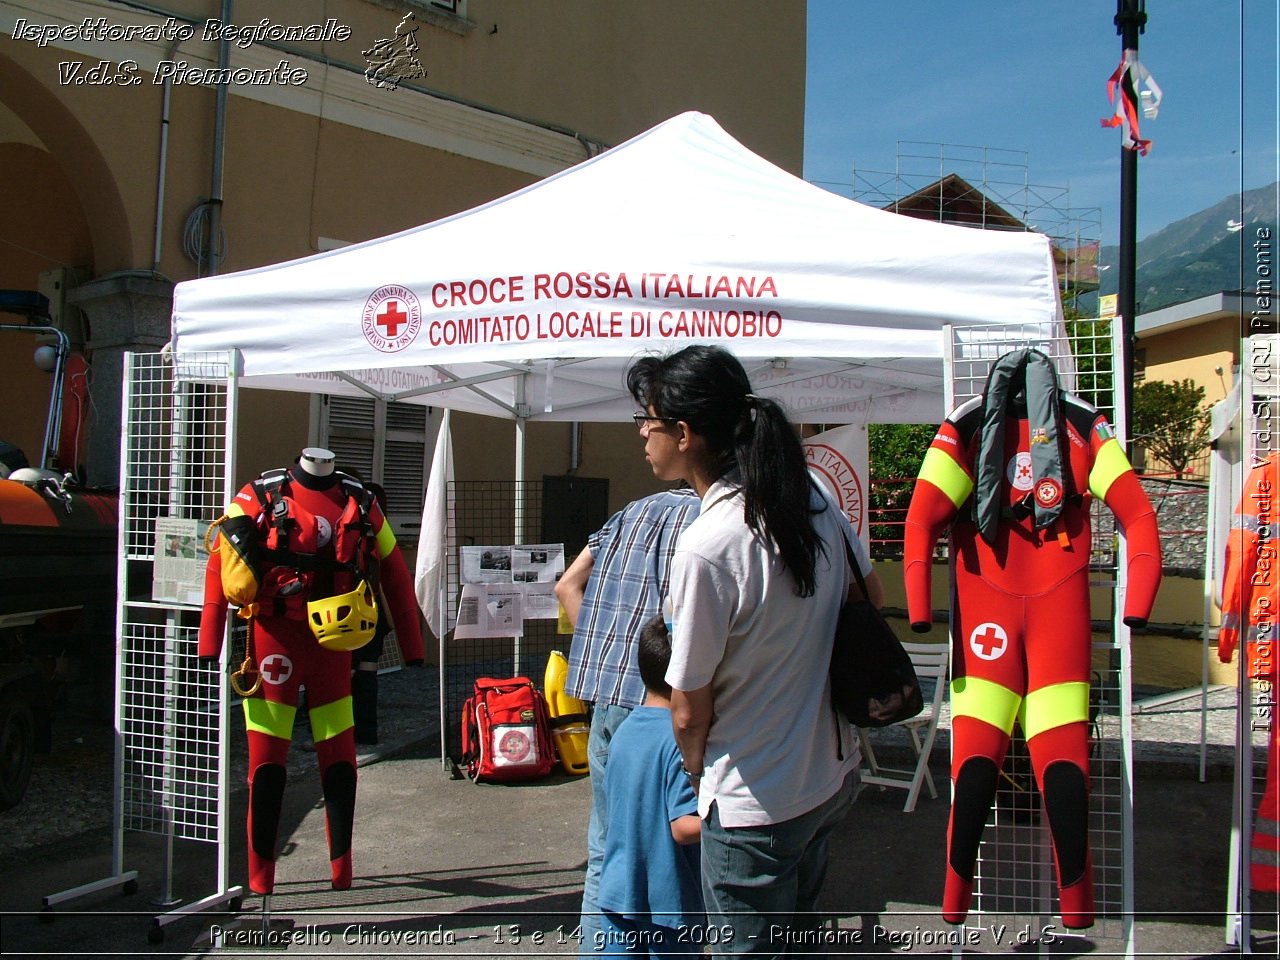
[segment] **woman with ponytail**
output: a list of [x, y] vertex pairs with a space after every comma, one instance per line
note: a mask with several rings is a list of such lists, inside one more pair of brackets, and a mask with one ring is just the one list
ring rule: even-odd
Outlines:
[[732, 929], [732, 940], [715, 948], [724, 952], [785, 953], [785, 944], [818, 927], [817, 898], [826, 872], [828, 836], [845, 815], [856, 786], [859, 749], [852, 729], [830, 704], [827, 675], [837, 615], [852, 581], [842, 540], [847, 536], [877, 606], [883, 598], [879, 582], [848, 522], [810, 477], [799, 437], [779, 404], [754, 394], [747, 374], [733, 355], [718, 347], [692, 346], [668, 356], [639, 358], [627, 372], [627, 387], [643, 410], [635, 415], [653, 473], [662, 481], [686, 480], [702, 499], [701, 515], [684, 532], [673, 555], [671, 576], [672, 658], [666, 678], [672, 687], [673, 724], [686, 769], [698, 793], [702, 830], [703, 893], [710, 923]]

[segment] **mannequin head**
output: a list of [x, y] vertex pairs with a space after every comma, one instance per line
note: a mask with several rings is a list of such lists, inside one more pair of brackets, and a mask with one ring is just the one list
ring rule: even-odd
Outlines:
[[335, 469], [335, 454], [328, 450], [316, 447], [307, 447], [302, 450], [298, 462], [299, 469], [312, 477], [321, 478], [331, 476]]

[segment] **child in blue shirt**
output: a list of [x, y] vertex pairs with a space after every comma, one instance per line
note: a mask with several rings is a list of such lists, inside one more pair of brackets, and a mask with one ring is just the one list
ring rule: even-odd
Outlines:
[[683, 766], [672, 728], [670, 709], [671, 688], [664, 680], [671, 653], [669, 634], [662, 616], [656, 616], [642, 629], [638, 651], [639, 671], [646, 688], [646, 699], [618, 728], [610, 744], [610, 759], [605, 778], [609, 818], [598, 900], [602, 915], [601, 943], [589, 945], [599, 955], [637, 953], [654, 957], [701, 954], [704, 924], [699, 852], [700, 829], [696, 794]]

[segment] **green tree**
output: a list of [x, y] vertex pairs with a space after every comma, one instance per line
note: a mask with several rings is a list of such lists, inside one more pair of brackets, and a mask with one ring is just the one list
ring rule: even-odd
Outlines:
[[900, 556], [906, 514], [922, 460], [937, 430], [937, 424], [870, 424], [868, 429], [871, 479], [870, 502], [871, 536], [877, 556]]
[[1111, 319], [1084, 318], [1072, 316], [1073, 311], [1067, 310], [1066, 327], [1075, 364], [1076, 376], [1072, 392], [1098, 407], [1114, 409], [1113, 387], [1114, 383], [1114, 360], [1111, 350]]
[[1132, 425], [1135, 443], [1157, 460], [1163, 462], [1180, 478], [1208, 442], [1210, 423], [1209, 411], [1204, 404], [1204, 389], [1189, 379], [1171, 382], [1152, 380], [1136, 384], [1133, 391]]

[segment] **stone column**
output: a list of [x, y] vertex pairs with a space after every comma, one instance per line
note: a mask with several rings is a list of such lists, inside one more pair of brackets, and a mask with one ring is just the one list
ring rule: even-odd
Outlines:
[[92, 371], [91, 392], [93, 413], [87, 451], [87, 481], [93, 486], [114, 486], [119, 483], [123, 372], [123, 356], [126, 351], [143, 352], [160, 350], [170, 339], [174, 283], [144, 272], [124, 272], [99, 278], [68, 291], [67, 300], [85, 312], [89, 322], [89, 338], [86, 344]]

